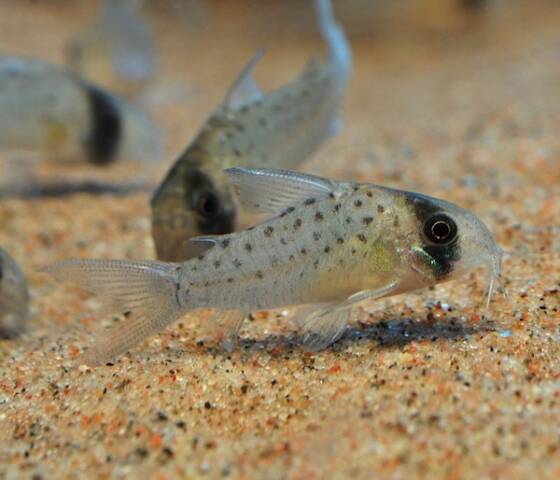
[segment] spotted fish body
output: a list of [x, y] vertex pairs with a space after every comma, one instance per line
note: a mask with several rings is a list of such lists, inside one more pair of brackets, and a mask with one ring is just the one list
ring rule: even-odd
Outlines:
[[6, 251], [0, 248], [0, 338], [11, 337], [16, 335], [22, 331], [29, 316], [29, 296], [26, 279], [23, 273], [15, 261], [8, 255]]
[[102, 339], [90, 353], [89, 360], [94, 363], [106, 360], [121, 353], [148, 336], [160, 330], [189, 310], [211, 308], [228, 312], [228, 317], [235, 320], [231, 332], [236, 334], [247, 312], [296, 305], [314, 305], [314, 312], [307, 318], [303, 333], [304, 343], [312, 348], [323, 348], [337, 339], [343, 332], [353, 304], [367, 298], [377, 298], [409, 291], [455, 278], [480, 265], [489, 267], [491, 286], [501, 272], [501, 252], [487, 228], [473, 214], [450, 203], [419, 194], [370, 185], [336, 181], [286, 171], [233, 168], [225, 172], [245, 208], [256, 212], [272, 215], [271, 219], [248, 230], [223, 236], [201, 237], [193, 240], [202, 252], [198, 257], [183, 263], [169, 263], [154, 261], [71, 260], [54, 265], [50, 270], [54, 274], [98, 293], [102, 299], [133, 313], [132, 318]]
[[123, 94], [137, 93], [153, 80], [157, 70], [157, 55], [152, 30], [138, 12], [139, 3], [132, 0], [104, 0], [97, 20], [94, 25], [70, 40], [65, 49], [68, 65], [85, 77], [105, 87]]
[[50, 159], [77, 160], [85, 159], [97, 165], [104, 165], [120, 158], [145, 162], [157, 160], [161, 155], [161, 144], [158, 131], [145, 113], [125, 101], [90, 83], [62, 68], [41, 61], [16, 57], [0, 57], [0, 151], [24, 151], [34, 153]]
[[231, 233], [237, 227], [237, 206], [229, 180], [223, 175], [222, 170], [234, 166], [272, 167], [293, 168], [314, 152], [324, 141], [338, 130], [340, 105], [346, 86], [351, 66], [351, 53], [343, 32], [333, 19], [329, 0], [317, 0], [316, 4], [321, 30], [331, 52], [327, 62], [311, 62], [298, 78], [284, 86], [265, 95], [259, 90], [252, 78], [252, 72], [261, 55], [257, 54], [244, 69], [230, 90], [223, 104], [208, 120], [198, 135], [172, 167], [152, 198], [152, 231], [158, 258], [169, 261], [182, 261], [196, 255], [196, 249], [189, 247], [187, 241], [194, 236]]

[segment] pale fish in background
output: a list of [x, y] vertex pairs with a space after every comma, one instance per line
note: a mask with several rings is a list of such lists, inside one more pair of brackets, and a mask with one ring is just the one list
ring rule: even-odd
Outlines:
[[6, 251], [0, 248], [0, 338], [10, 338], [22, 332], [29, 315], [29, 296], [26, 279], [22, 271], [13, 259], [8, 255]]
[[205, 308], [218, 309], [228, 319], [231, 329], [229, 338], [234, 340], [248, 312], [303, 304], [314, 311], [304, 319], [302, 336], [303, 344], [312, 349], [321, 349], [336, 341], [344, 332], [352, 308], [357, 302], [394, 295], [458, 278], [480, 265], [488, 268], [488, 302], [502, 267], [502, 251], [485, 225], [472, 213], [448, 202], [420, 194], [373, 185], [337, 181], [281, 170], [232, 168], [224, 174], [235, 188], [243, 205], [256, 212], [275, 216], [271, 219], [248, 230], [226, 235], [205, 237], [191, 240], [203, 247], [204, 253], [184, 263], [169, 263], [158, 261], [93, 260], [66, 260], [47, 268], [53, 275], [96, 293], [102, 302], [122, 312], [131, 312], [130, 317], [101, 337], [85, 358], [86, 363], [102, 363], [126, 351], [144, 339], [160, 331], [190, 310]]
[[141, 3], [137, 0], [103, 0], [97, 21], [91, 27], [70, 40], [65, 49], [65, 54], [68, 65], [83, 76], [104, 87], [124, 95], [134, 95], [145, 89], [154, 79], [157, 73], [157, 51], [153, 33], [151, 27], [142, 17], [139, 11]]
[[0, 57], [0, 151], [11, 153], [25, 152], [40, 158], [69, 161], [86, 160], [96, 165], [106, 165], [116, 160], [123, 159], [140, 162], [148, 165], [162, 159], [163, 149], [159, 131], [147, 113], [124, 100], [98, 87], [65, 69], [42, 61], [17, 57]]
[[337, 131], [340, 125], [339, 114], [351, 67], [351, 51], [343, 31], [333, 18], [329, 0], [315, 0], [320, 29], [329, 49], [329, 59], [323, 62], [311, 61], [299, 78], [276, 90], [263, 95], [253, 80], [253, 70], [261, 55], [257, 54], [244, 69], [234, 83], [221, 106], [207, 121], [197, 136], [171, 168], [152, 198], [152, 232], [158, 258], [167, 261], [182, 261], [196, 255], [197, 249], [186, 242], [192, 237], [205, 234], [225, 234], [236, 230], [238, 209], [228, 177], [223, 175], [223, 168], [241, 166], [294, 168], [314, 152], [323, 142]]

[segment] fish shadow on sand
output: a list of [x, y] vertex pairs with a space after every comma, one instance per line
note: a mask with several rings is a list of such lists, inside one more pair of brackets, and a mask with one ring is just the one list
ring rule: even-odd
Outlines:
[[125, 196], [137, 193], [151, 192], [154, 188], [154, 185], [142, 182], [114, 183], [99, 181], [80, 181], [76, 182], [66, 181], [55, 181], [48, 183], [31, 183], [27, 185], [10, 187], [4, 185], [0, 190], [0, 198], [56, 198], [65, 197], [77, 194], [104, 195]]
[[[365, 325], [361, 323], [357, 326], [348, 326], [340, 339], [328, 348], [337, 351], [342, 351], [350, 344], [366, 341], [375, 343], [381, 348], [387, 348], [400, 347], [415, 342], [445, 340], [452, 341], [463, 339], [473, 335], [496, 331], [496, 326], [493, 321], [483, 318], [479, 323], [468, 323], [452, 316], [452, 318], [433, 320], [408, 318], [404, 319], [393, 319]], [[247, 352], [264, 350], [269, 352], [301, 349], [305, 350], [305, 346], [300, 346], [300, 337], [296, 331], [292, 334], [284, 335], [272, 335], [262, 339], [256, 339], [244, 338], [239, 341], [239, 348], [243, 351]]]

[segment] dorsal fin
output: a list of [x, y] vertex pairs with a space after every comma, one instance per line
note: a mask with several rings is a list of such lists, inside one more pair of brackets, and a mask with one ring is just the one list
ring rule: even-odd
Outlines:
[[225, 174], [233, 184], [239, 200], [244, 207], [253, 212], [260, 213], [278, 214], [286, 209], [297, 205], [310, 198], [320, 199], [332, 195], [339, 195], [337, 184], [330, 180], [310, 175], [283, 170], [244, 168], [235, 167], [224, 170]]
[[264, 50], [262, 49], [256, 53], [243, 69], [230, 88], [223, 103], [223, 108], [228, 109], [237, 109], [249, 103], [255, 102], [263, 97], [263, 93], [257, 85], [253, 77], [253, 73], [256, 65], [264, 54]]

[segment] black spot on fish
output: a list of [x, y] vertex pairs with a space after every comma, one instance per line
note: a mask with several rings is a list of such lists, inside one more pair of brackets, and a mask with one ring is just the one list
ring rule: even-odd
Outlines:
[[300, 252], [302, 255], [306, 255], [307, 254], [307, 250], [304, 248], [302, 248]]
[[250, 243], [246, 243], [244, 247], [247, 252], [251, 252], [252, 250], [252, 245]]
[[197, 259], [201, 261], [204, 260], [205, 256], [206, 255], [202, 254], [198, 256]]
[[358, 186], [353, 186], [353, 191], [356, 192], [360, 189], [359, 188]]
[[358, 240], [364, 243], [368, 242], [367, 241], [367, 237], [363, 234], [361, 233], [357, 235]]
[[319, 211], [318, 210], [315, 214], [315, 219], [316, 221], [320, 221], [324, 220], [324, 218], [323, 214]]
[[264, 234], [265, 236], [270, 237], [274, 231], [274, 228], [271, 226], [267, 226], [264, 230]]
[[293, 207], [289, 207], [281, 213], [279, 217], [281, 218], [294, 211], [295, 208]]
[[313, 237], [315, 241], [316, 241], [320, 240], [321, 236], [321, 233], [319, 232], [313, 232]]
[[313, 265], [314, 269], [317, 269], [319, 264], [319, 260], [318, 259], [314, 261]]
[[367, 191], [366, 194], [369, 198], [372, 198], [373, 196], [373, 192], [371, 191]]
[[335, 197], [334, 193], [333, 192], [329, 192], [329, 197], [330, 199], [334, 199]]
[[299, 217], [298, 219], [296, 219], [293, 225], [293, 226], [295, 230], [299, 229], [302, 225], [302, 221]]
[[384, 206], [379, 204], [377, 207], [378, 214], [379, 213], [383, 213], [385, 210]]
[[242, 156], [241, 155], [241, 153], [236, 147], [233, 151], [235, 156], [238, 157]]
[[337, 238], [337, 242], [338, 244], [342, 244], [344, 243], [344, 239], [340, 237]]
[[342, 204], [338, 203], [334, 205], [334, 211], [337, 212], [341, 209], [341, 205]]
[[330, 252], [330, 248], [331, 247], [327, 246], [324, 248], [324, 253], [328, 253]]
[[228, 283], [233, 283], [233, 281], [234, 281], [232, 277], [228, 277], [227, 280]]
[[362, 207], [363, 203], [362, 200], [359, 199], [354, 201], [354, 206], [358, 208]]
[[304, 201], [305, 206], [306, 205], [311, 205], [315, 203], [316, 203], [316, 199], [314, 198], [309, 198]]
[[280, 240], [281, 244], [283, 245], [287, 245], [287, 242], [285, 238], [283, 236]]
[[105, 165], [113, 161], [115, 158], [122, 140], [123, 132], [123, 126], [120, 112], [115, 101], [111, 95], [98, 88], [91, 85], [85, 85], [84, 87], [89, 106], [90, 128], [89, 134], [84, 141], [84, 148], [91, 162], [98, 165]]
[[221, 263], [219, 260], [217, 260], [214, 262], [214, 266], [216, 269], [220, 267]]
[[256, 273], [256, 277], [260, 279], [263, 279], [263, 275], [262, 271], [258, 270]]
[[242, 262], [237, 258], [235, 258], [232, 263], [233, 263], [234, 267], [236, 268], [240, 268], [242, 266]]
[[362, 219], [362, 223], [367, 226], [368, 225], [373, 222], [374, 218], [370, 216], [366, 217], [363, 217]]
[[229, 239], [225, 239], [220, 242], [222, 247], [223, 248], [227, 248], [229, 246], [230, 242], [230, 240]]

